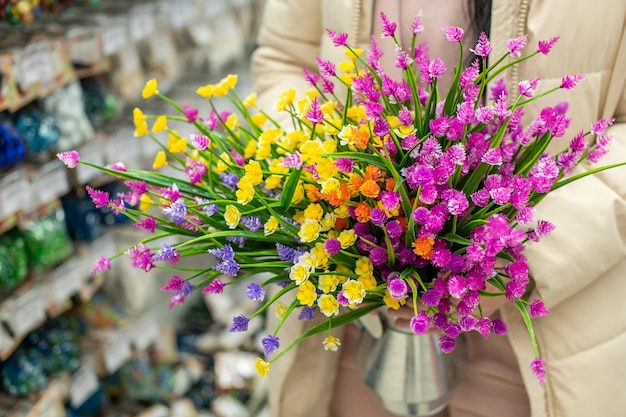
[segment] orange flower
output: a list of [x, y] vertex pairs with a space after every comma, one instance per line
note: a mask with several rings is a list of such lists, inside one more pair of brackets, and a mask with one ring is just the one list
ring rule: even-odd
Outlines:
[[362, 202], [357, 205], [357, 206], [355, 210], [355, 214], [357, 218], [358, 221], [364, 223], [369, 221], [370, 219], [371, 208], [370, 207], [367, 203], [363, 202]]
[[382, 173], [381, 175], [381, 170], [377, 167], [372, 165], [368, 165], [366, 168], [363, 178], [365, 180], [369, 180], [378, 181], [381, 179]]
[[307, 198], [310, 202], [318, 202], [322, 199], [322, 195], [319, 188], [312, 184], [305, 184], [304, 187]]
[[321, 193], [321, 198], [328, 201], [332, 205], [337, 207], [345, 203], [350, 197], [350, 192], [348, 191], [348, 187], [345, 183], [341, 183], [339, 190], [328, 193]]
[[429, 237], [419, 237], [413, 243], [414, 253], [423, 258], [427, 260], [431, 258], [433, 251], [434, 240]]
[[380, 188], [377, 183], [373, 180], [369, 179], [365, 181], [364, 182], [359, 189], [359, 190], [363, 196], [371, 198], [377, 198], [380, 192]]
[[370, 138], [370, 133], [368, 129], [354, 129], [353, 134], [353, 142], [355, 146], [359, 149], [365, 149], [367, 146], [369, 142]]
[[385, 190], [388, 191], [393, 191], [396, 185], [396, 182], [394, 178], [387, 178], [385, 181]]
[[401, 225], [403, 234], [404, 233], [406, 233], [408, 229], [408, 222], [406, 217], [398, 217], [397, 219]]
[[347, 229], [348, 225], [348, 219], [346, 218], [337, 218], [335, 221], [335, 228], [339, 230], [343, 230]]
[[356, 174], [355, 174], [350, 177], [348, 184], [349, 186], [348, 190], [349, 190], [351, 194], [357, 194], [359, 190], [364, 181], [363, 178]]

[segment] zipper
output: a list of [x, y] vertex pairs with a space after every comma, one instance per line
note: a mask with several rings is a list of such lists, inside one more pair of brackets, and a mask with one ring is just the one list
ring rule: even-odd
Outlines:
[[352, 25], [350, 37], [354, 41], [352, 41], [355, 46], [359, 44], [359, 40], [358, 38], [360, 25], [362, 5], [362, 0], [353, 0], [353, 12]]
[[[530, 0], [521, 0], [520, 2], [518, 16], [517, 18], [516, 31], [514, 38], [517, 38], [525, 35], [527, 25], [528, 13], [529, 6]], [[511, 91], [516, 89], [519, 82], [519, 64], [512, 66], [510, 74], [511, 74]]]

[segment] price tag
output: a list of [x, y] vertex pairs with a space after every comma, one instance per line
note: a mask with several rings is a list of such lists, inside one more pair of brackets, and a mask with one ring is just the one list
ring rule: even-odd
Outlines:
[[15, 309], [15, 313], [13, 319], [12, 328], [15, 334], [19, 336], [27, 334], [36, 328], [46, 320], [45, 303], [41, 294], [37, 288], [34, 288], [16, 300]]
[[156, 25], [155, 20], [153, 13], [149, 10], [139, 10], [131, 14], [130, 21], [130, 29], [131, 37], [134, 41], [138, 41], [142, 40], [146, 38], [155, 32]]
[[205, 0], [204, 4], [205, 16], [209, 18], [214, 18], [219, 16], [226, 11], [227, 5], [224, 0]]
[[130, 341], [121, 331], [115, 338], [106, 345], [104, 353], [104, 357], [105, 367], [108, 373], [113, 373], [121, 367], [126, 361], [130, 359], [131, 355]]
[[8, 177], [0, 183], [0, 210], [2, 218], [6, 218], [27, 207], [29, 194], [27, 191], [29, 190], [29, 183], [24, 173], [21, 172], [17, 175]]
[[134, 345], [139, 350], [144, 350], [159, 339], [160, 333], [158, 323], [154, 317], [147, 316], [135, 324], [132, 332]]
[[174, 28], [180, 28], [186, 25], [192, 20], [193, 16], [193, 10], [191, 2], [188, 0], [180, 0], [170, 6], [171, 26]]
[[103, 51], [106, 56], [110, 56], [116, 53], [122, 49], [126, 45], [128, 36], [127, 30], [124, 26], [120, 25], [119, 26], [115, 26], [104, 28], [102, 33], [103, 39]]
[[71, 258], [55, 269], [53, 273], [53, 289], [56, 302], [60, 304], [72, 297], [80, 288], [84, 278], [79, 259]]
[[38, 194], [37, 196], [40, 203], [47, 203], [65, 194], [69, 191], [69, 184], [67, 180], [66, 168], [58, 161], [53, 161], [52, 169], [47, 164], [33, 179], [33, 183], [37, 188]]
[[99, 387], [99, 381], [93, 364], [89, 361], [81, 366], [74, 374], [72, 378], [70, 393], [70, 403], [75, 410], [80, 407], [92, 394], [96, 392]]
[[[104, 165], [104, 154], [97, 140], [92, 140], [82, 147], [80, 151], [81, 159], [101, 166]], [[80, 184], [85, 184], [87, 183], [100, 174], [100, 171], [94, 168], [86, 166], [82, 164], [76, 167], [77, 171], [77, 179]]]

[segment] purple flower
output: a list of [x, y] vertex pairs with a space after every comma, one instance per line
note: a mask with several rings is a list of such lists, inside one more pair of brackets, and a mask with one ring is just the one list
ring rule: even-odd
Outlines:
[[179, 254], [175, 248], [165, 243], [164, 243], [159, 251], [153, 256], [153, 261], [164, 261], [170, 264], [176, 264], [179, 260]]
[[246, 294], [249, 299], [253, 301], [257, 301], [259, 302], [264, 300], [265, 296], [265, 292], [263, 288], [257, 283], [249, 283], [247, 287]]
[[553, 156], [548, 154], [544, 154], [539, 159], [528, 174], [528, 178], [531, 182], [532, 188], [539, 193], [546, 193], [550, 191], [559, 174], [559, 169]]
[[405, 280], [398, 278], [391, 278], [387, 283], [387, 288], [391, 297], [397, 300], [403, 300], [407, 298], [407, 294], [409, 287]]
[[336, 32], [332, 30], [327, 28], [326, 31], [335, 46], [347, 46], [348, 33], [337, 33]]
[[335, 166], [343, 173], [351, 173], [353, 172], [354, 160], [350, 158], [340, 157], [342, 158], [338, 158], [335, 162]]
[[227, 244], [222, 248], [216, 248], [208, 249], [207, 252], [219, 258], [220, 261], [226, 261], [233, 260], [235, 256], [235, 251], [233, 250], [231, 245]]
[[559, 37], [554, 37], [547, 40], [539, 41], [538, 43], [538, 47], [537, 52], [547, 55], [551, 50], [554, 45], [559, 39]]
[[376, 226], [380, 226], [384, 225], [387, 220], [387, 216], [385, 212], [381, 209], [377, 208], [375, 208], [371, 210], [370, 217], [371, 222]]
[[530, 304], [530, 317], [532, 318], [544, 316], [550, 314], [550, 311], [541, 300], [533, 300]]
[[298, 317], [298, 320], [305, 321], [309, 321], [314, 319], [316, 315], [315, 309], [314, 307], [304, 306], [301, 310], [301, 311]]
[[442, 28], [442, 29], [446, 37], [449, 42], [461, 42], [464, 33], [463, 29], [462, 29], [458, 27], [451, 26]]
[[233, 318], [233, 322], [229, 330], [231, 332], [242, 332], [247, 331], [248, 327], [249, 319], [243, 315], [240, 315]]
[[264, 351], [264, 355], [267, 357], [269, 356], [276, 351], [279, 347], [279, 338], [275, 336], [271, 335], [267, 335], [269, 336], [263, 337], [261, 341]]
[[443, 353], [449, 354], [449, 353], [453, 352], [456, 346], [456, 343], [454, 339], [448, 336], [441, 336], [439, 339], [439, 346]]
[[198, 134], [191, 134], [190, 137], [190, 141], [193, 146], [198, 150], [204, 150], [208, 148], [210, 141], [208, 137], [204, 135]]
[[409, 325], [411, 329], [415, 334], [420, 335], [424, 335], [428, 330], [430, 325], [430, 321], [425, 311], [420, 311], [417, 316], [412, 317], [410, 320]]
[[163, 214], [173, 222], [174, 224], [179, 225], [185, 221], [186, 221], [187, 207], [184, 198], [180, 197], [168, 206], [162, 209]]
[[390, 239], [392, 240], [396, 240], [400, 238], [402, 234], [402, 227], [399, 221], [395, 220], [388, 222], [385, 226], [386, 229]]
[[297, 260], [297, 255], [296, 257], [297, 252], [295, 249], [280, 243], [276, 243], [276, 248], [280, 259], [285, 262], [296, 262]]
[[210, 293], [218, 294], [222, 293], [225, 286], [225, 284], [220, 280], [216, 278], [215, 278], [204, 287], [202, 291], [203, 294]]
[[477, 322], [477, 319], [476, 319], [470, 315], [466, 315], [468, 316], [463, 316], [459, 318], [459, 324], [463, 332], [464, 331], [469, 331], [474, 330], [475, 327]]
[[421, 11], [416, 14], [416, 15], [411, 25], [410, 30], [413, 35], [417, 35], [423, 32], [424, 31], [424, 27], [422, 23], [422, 21], [423, 15]]
[[506, 325], [501, 319], [497, 318], [495, 318], [492, 322], [492, 330], [495, 335], [505, 335], [508, 333], [508, 329]]
[[563, 76], [560, 86], [562, 88], [569, 90], [573, 89], [584, 77], [584, 75], [580, 74], [572, 76], [567, 75]]
[[104, 257], [100, 257], [96, 262], [92, 268], [90, 272], [91, 275], [93, 275], [103, 271], [107, 271], [111, 269], [111, 267], [110, 258]]
[[229, 261], [224, 261], [217, 264], [213, 266], [214, 270], [221, 272], [227, 275], [235, 277], [238, 273], [240, 269], [240, 264], [233, 260], [227, 260]]
[[241, 218], [240, 223], [245, 227], [249, 229], [250, 231], [255, 232], [262, 228], [264, 226], [263, 225], [259, 216], [245, 216]]
[[185, 104], [182, 105], [184, 115], [189, 123], [193, 123], [198, 117], [198, 109], [192, 107]]
[[521, 55], [521, 50], [525, 47], [527, 39], [527, 35], [524, 35], [517, 38], [507, 40], [507, 49], [511, 55], [515, 58], [519, 58]]
[[485, 58], [491, 53], [492, 49], [490, 42], [485, 33], [481, 32], [476, 46], [473, 50], [471, 49], [469, 50], [476, 55]]
[[490, 319], [486, 317], [482, 317], [480, 318], [479, 318], [475, 325], [475, 330], [479, 332], [481, 334], [483, 338], [487, 338], [490, 333], [492, 329], [492, 324]]
[[106, 165], [106, 168], [113, 170], [122, 172], [126, 172], [127, 170], [127, 168], [123, 162], [118, 162], [114, 163]]
[[[324, 247], [326, 251], [331, 255], [329, 256], [333, 256], [335, 255], [341, 251], [341, 244], [339, 240], [332, 238], [328, 238], [324, 243]], [[282, 260], [282, 255], [281, 258]]]
[[546, 362], [539, 358], [535, 358], [531, 363], [529, 367], [532, 372], [538, 380], [541, 386], [545, 385], [546, 373], [546, 369], [547, 365]]
[[89, 186], [85, 187], [95, 206], [98, 209], [108, 205], [109, 203], [109, 193], [99, 190], [95, 190]]
[[532, 80], [524, 80], [520, 81], [518, 85], [518, 89], [520, 94], [526, 97], [533, 97], [538, 84], [539, 79], [537, 78], [536, 78]]
[[63, 162], [67, 167], [71, 169], [75, 168], [78, 164], [80, 160], [80, 156], [78, 152], [74, 150], [69, 151], [61, 152], [56, 154], [57, 158]]
[[217, 213], [219, 210], [218, 206], [215, 204], [211, 204], [210, 200], [205, 199], [197, 197], [196, 199], [196, 203], [200, 206], [200, 208], [204, 214], [208, 217], [210, 217]]
[[455, 339], [460, 335], [462, 331], [461, 327], [458, 323], [452, 322], [451, 321], [444, 329], [444, 331], [449, 338]]
[[441, 294], [439, 290], [432, 288], [434, 289], [429, 289], [425, 291], [422, 295], [422, 301], [425, 306], [437, 306], [439, 303], [441, 298]]
[[413, 60], [407, 52], [403, 50], [399, 47], [396, 47], [395, 53], [396, 55], [395, 66], [400, 69], [404, 70], [408, 69], [413, 62]]
[[183, 281], [181, 288], [177, 290], [172, 291], [170, 296], [170, 300], [169, 307], [170, 309], [176, 305], [183, 304], [187, 296], [189, 296], [193, 291], [194, 285], [186, 281]]
[[397, 26], [396, 23], [392, 22], [389, 21], [385, 13], [381, 11], [380, 15], [382, 30], [381, 38], [391, 37], [394, 37]]
[[237, 185], [239, 181], [239, 178], [236, 174], [232, 173], [228, 173], [224, 172], [219, 174], [220, 179], [224, 185], [228, 187], [232, 190], [234, 190]]

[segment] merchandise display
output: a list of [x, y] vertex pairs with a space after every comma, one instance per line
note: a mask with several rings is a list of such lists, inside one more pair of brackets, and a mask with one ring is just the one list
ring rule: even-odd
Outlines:
[[219, 309], [235, 310], [236, 305], [218, 306], [198, 296], [184, 308], [170, 309], [156, 298], [167, 299], [168, 295], [160, 290], [167, 279], [137, 273], [133, 268], [117, 268], [105, 273], [92, 270], [93, 261], [104, 252], [112, 256], [137, 228], [115, 208], [94, 205], [89, 195], [89, 189], [105, 190], [128, 209], [137, 208], [146, 201], [128, 199], [134, 184], [105, 178], [95, 170], [84, 168], [68, 174], [54, 154], [76, 148], [115, 169], [138, 165], [148, 167], [158, 149], [133, 137], [133, 120], [127, 115], [141, 100], [141, 91], [147, 78], [157, 77], [163, 82], [161, 88], [193, 106], [198, 97], [186, 97], [191, 79], [218, 79], [228, 65], [247, 71], [249, 48], [254, 42], [256, 24], [263, 1], [184, 0], [173, 2], [162, 0], [13, 0], [0, 2], [0, 379], [0, 416], [57, 417], [192, 417], [231, 416], [230, 410], [260, 410], [264, 405], [263, 387], [253, 382], [254, 335], [233, 338]]

